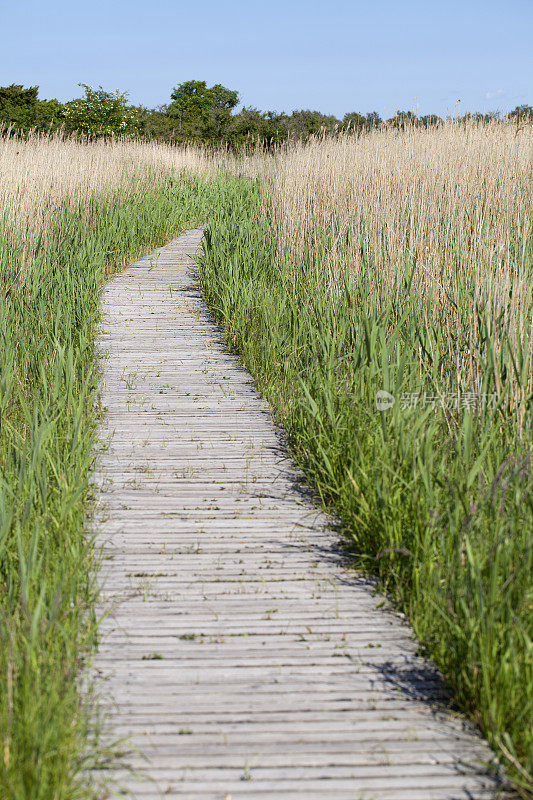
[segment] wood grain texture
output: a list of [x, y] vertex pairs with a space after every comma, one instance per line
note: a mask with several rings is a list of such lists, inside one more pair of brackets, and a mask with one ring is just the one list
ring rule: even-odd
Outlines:
[[207, 800], [364, 799], [419, 800], [495, 797], [498, 782], [483, 765], [492, 759], [489, 748], [470, 724], [446, 708], [442, 680], [431, 664], [418, 657], [410, 627], [383, 605], [383, 599], [344, 560], [327, 519], [313, 507], [300, 486], [269, 412], [237, 358], [229, 354], [199, 295], [190, 258], [199, 252], [202, 232], [194, 229], [137, 262], [110, 283], [103, 298], [100, 346], [102, 351], [104, 420], [95, 482], [99, 488], [98, 537], [103, 549], [102, 604], [109, 612], [101, 626], [102, 640], [96, 662], [110, 710], [109, 737], [129, 737], [128, 769], [116, 773], [117, 789], [141, 800], [175, 797]]

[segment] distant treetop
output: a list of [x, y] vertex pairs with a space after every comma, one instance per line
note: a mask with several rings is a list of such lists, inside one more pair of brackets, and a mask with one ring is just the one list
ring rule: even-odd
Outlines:
[[[13, 132], [25, 133], [30, 130], [49, 131], [61, 128], [69, 133], [92, 137], [136, 136], [174, 143], [192, 142], [226, 146], [237, 149], [252, 143], [261, 143], [268, 149], [290, 139], [307, 139], [311, 136], [344, 132], [356, 135], [385, 124], [400, 130], [413, 126], [428, 128], [442, 124], [442, 119], [436, 115], [417, 116], [413, 111], [398, 111], [389, 120], [382, 120], [376, 110], [365, 114], [355, 111], [345, 114], [342, 120], [315, 110], [301, 109], [290, 112], [262, 111], [250, 106], [235, 112], [239, 102], [239, 93], [220, 84], [209, 86], [205, 81], [187, 80], [172, 88], [169, 104], [155, 109], [129, 105], [127, 92], [107, 91], [100, 86], [96, 89], [80, 82], [85, 96], [62, 104], [55, 100], [38, 100], [38, 86], [25, 87], [16, 83], [0, 88], [0, 124], [11, 126]], [[520, 125], [533, 123], [533, 107], [522, 104], [505, 116]], [[500, 112], [476, 113], [467, 112], [459, 120], [489, 121], [501, 119]]]

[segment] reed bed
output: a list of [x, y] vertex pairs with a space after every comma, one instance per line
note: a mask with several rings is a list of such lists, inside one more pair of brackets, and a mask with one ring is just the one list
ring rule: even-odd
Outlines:
[[[408, 293], [428, 329], [441, 332], [442, 361], [449, 362], [436, 387], [443, 392], [483, 392], [480, 317], [482, 313], [495, 332], [505, 333], [494, 337], [495, 358], [500, 358], [506, 340], [516, 348], [531, 336], [533, 297], [530, 251], [533, 201], [533, 128], [510, 124], [448, 123], [436, 130], [409, 128], [405, 131], [376, 131], [356, 140], [346, 136], [295, 148], [279, 162], [275, 174], [271, 202], [281, 264], [301, 260], [308, 249], [320, 254], [317, 282], [327, 284], [332, 295], [342, 289], [345, 274], [353, 284], [364, 281], [379, 310], [391, 303], [401, 312]], [[530, 347], [526, 347], [523, 382], [511, 379], [513, 403], [517, 414], [525, 415], [526, 399], [533, 388]]]
[[54, 136], [35, 134], [23, 139], [6, 135], [0, 137], [0, 223], [4, 232], [12, 231], [22, 239], [25, 248], [31, 253], [37, 240], [46, 238], [49, 226], [54, 225], [58, 208], [83, 208], [86, 214], [90, 213], [92, 204], [101, 202], [120, 192], [126, 200], [130, 194], [133, 198], [142, 190], [147, 191], [154, 182], [173, 175], [177, 178], [185, 173], [211, 178], [223, 172], [233, 174], [246, 168], [248, 173], [257, 172], [264, 160], [259, 154], [246, 158], [244, 162], [223, 151], [218, 152], [198, 147], [172, 147], [154, 142], [134, 142], [126, 139], [81, 141], [58, 134]]
[[532, 334], [533, 238], [532, 127], [451, 122], [434, 129], [380, 130], [357, 137], [322, 138], [287, 149], [270, 179], [243, 190], [218, 211], [208, 227], [202, 270], [203, 292], [223, 322], [230, 343], [241, 354], [289, 434], [294, 455], [323, 504], [337, 515], [345, 540], [360, 567], [371, 572], [410, 619], [423, 648], [435, 659], [453, 690], [456, 702], [474, 718], [496, 749], [523, 797], [531, 797], [533, 742], [533, 605]]
[[99, 743], [99, 716], [89, 688], [78, 691], [86, 662], [97, 642], [98, 628], [95, 616], [97, 554], [93, 551], [90, 522], [91, 502], [89, 478], [93, 463], [98, 407], [98, 366], [94, 344], [100, 294], [108, 275], [142, 251], [175, 237], [181, 230], [205, 221], [218, 194], [213, 159], [201, 151], [163, 152], [156, 147], [124, 143], [85, 143], [35, 136], [26, 140], [0, 139], [0, 701], [0, 797], [12, 800], [69, 800], [105, 795], [104, 781], [97, 781], [114, 755]]
[[0, 138], [0, 645], [0, 796], [26, 800], [71, 800], [99, 796], [92, 779], [113, 755], [101, 749], [91, 698], [77, 687], [98, 636], [94, 615], [96, 560], [90, 541], [90, 476], [98, 412], [98, 371], [94, 343], [100, 293], [109, 275], [141, 251], [172, 238], [184, 227], [208, 222], [200, 276], [203, 293], [289, 434], [292, 452], [321, 503], [334, 514], [357, 566], [377, 576], [382, 587], [409, 617], [423, 649], [437, 661], [459, 704], [484, 730], [523, 797], [532, 797], [533, 711], [532, 617], [533, 507], [531, 448], [533, 273], [531, 125], [447, 123], [435, 129], [380, 130], [290, 144], [269, 156], [258, 151], [238, 158], [227, 153], [138, 142], [83, 142], [56, 137]]

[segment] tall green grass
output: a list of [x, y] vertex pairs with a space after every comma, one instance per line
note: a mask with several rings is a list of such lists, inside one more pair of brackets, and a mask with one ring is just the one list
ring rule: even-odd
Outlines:
[[[401, 408], [403, 395], [435, 394], [437, 387], [454, 383], [445, 306], [434, 324], [413, 292], [413, 268], [407, 257], [392, 300], [375, 254], [356, 226], [342, 231], [352, 253], [355, 244], [364, 267], [355, 273], [341, 260], [333, 281], [323, 268], [332, 249], [343, 252], [335, 220], [312, 221], [301, 249], [279, 241], [268, 180], [161, 178], [155, 173], [152, 185], [145, 180], [106, 196], [87, 197], [75, 207], [70, 199], [39, 211], [47, 223], [42, 236], [27, 237], [0, 223], [0, 796], [17, 800], [71, 800], [93, 796], [98, 790], [87, 780], [91, 768], [106, 766], [90, 700], [77, 686], [97, 639], [95, 572], [98, 560], [88, 536], [89, 481], [98, 411], [98, 372], [94, 342], [100, 295], [107, 277], [135, 254], [209, 218], [200, 276], [204, 295], [224, 325], [231, 346], [240, 353], [289, 434], [294, 455], [321, 502], [338, 516], [346, 541], [360, 566], [375, 574], [411, 620], [418, 638], [442, 669], [461, 706], [478, 722], [510, 771], [522, 796], [532, 796], [533, 712], [532, 615], [533, 521], [531, 442], [531, 333], [516, 335], [464, 286], [464, 319], [475, 319], [476, 364], [482, 364], [482, 392], [498, 399], [482, 408]], [[397, 398], [390, 410], [377, 411], [376, 394], [384, 389]], [[533, 263], [531, 235], [525, 245], [526, 263]]]
[[170, 239], [205, 219], [216, 195], [216, 184], [182, 176], [179, 180], [155, 177], [149, 189], [132, 179], [127, 192], [114, 193], [105, 200], [88, 197], [75, 208], [70, 201], [45, 209], [46, 230], [29, 253], [27, 239], [6, 226], [0, 228], [0, 773], [0, 797], [12, 800], [69, 800], [94, 796], [96, 789], [89, 779], [90, 769], [105, 765], [106, 753], [99, 750], [96, 717], [89, 695], [78, 690], [83, 667], [98, 639], [95, 613], [97, 556], [87, 530], [90, 511], [89, 482], [98, 412], [98, 369], [94, 342], [100, 295], [109, 274], [140, 252]]
[[[531, 394], [516, 414], [516, 388], [527, 389], [532, 342], [526, 333], [516, 346], [481, 301], [476, 307], [485, 401], [478, 399], [473, 407], [432, 408], [428, 401], [411, 410], [402, 407], [402, 396], [427, 392], [426, 401], [454, 373], [443, 343], [445, 321], [430, 329], [411, 289], [410, 264], [406, 259], [403, 292], [392, 302], [385, 282], [372, 279], [379, 267], [365, 253], [366, 241], [360, 241], [367, 268], [355, 277], [348, 264], [333, 288], [320, 268], [335, 232], [326, 223], [314, 230], [308, 247], [284, 264], [269, 210], [269, 186], [252, 182], [230, 187], [208, 226], [200, 272], [202, 292], [224, 326], [229, 343], [242, 357], [289, 435], [293, 454], [323, 504], [339, 517], [346, 543], [361, 567], [379, 576], [382, 586], [408, 615], [421, 644], [441, 668], [461, 707], [478, 723], [508, 769], [523, 797], [531, 796], [533, 743], [533, 590], [533, 470], [531, 446]], [[388, 410], [378, 411], [375, 397], [381, 389], [393, 394], [397, 402]], [[533, 245], [529, 238], [527, 259], [533, 271]]]

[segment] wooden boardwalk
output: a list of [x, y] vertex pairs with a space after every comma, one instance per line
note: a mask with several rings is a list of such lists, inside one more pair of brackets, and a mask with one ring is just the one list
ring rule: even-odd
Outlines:
[[134, 264], [110, 283], [104, 297], [100, 341], [104, 353], [102, 451], [95, 480], [101, 489], [100, 538], [103, 548], [103, 600], [111, 609], [102, 626], [102, 643], [95, 663], [112, 707], [110, 735], [128, 737], [132, 748], [125, 761], [135, 770], [115, 774], [127, 797], [209, 800], [333, 800], [365, 798], [415, 800], [495, 797], [495, 783], [481, 764], [492, 757], [487, 746], [468, 724], [439, 705], [443, 687], [436, 671], [419, 657], [409, 628], [383, 606], [369, 584], [345, 567], [326, 522], [300, 491], [265, 403], [257, 395], [248, 374], [227, 351], [198, 294], [189, 257], [198, 252], [202, 231], [190, 231]]

